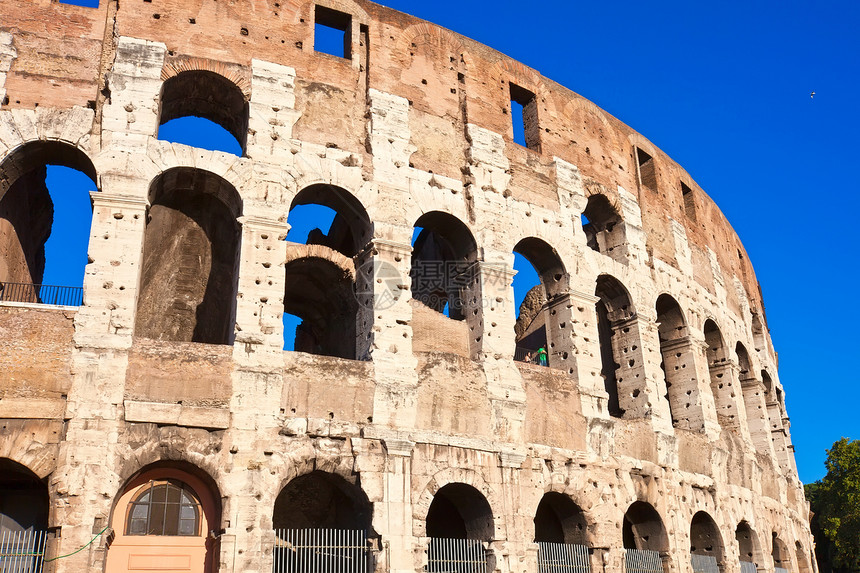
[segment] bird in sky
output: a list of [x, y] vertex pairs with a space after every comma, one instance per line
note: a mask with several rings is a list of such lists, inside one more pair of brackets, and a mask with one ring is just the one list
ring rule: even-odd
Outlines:
[[814, 97], [816, 93], [817, 92], [813, 91], [810, 94], [810, 98], [813, 99], [814, 99]]

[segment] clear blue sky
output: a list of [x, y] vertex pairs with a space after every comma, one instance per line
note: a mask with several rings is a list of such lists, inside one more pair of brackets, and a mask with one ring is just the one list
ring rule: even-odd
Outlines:
[[491, 46], [581, 94], [638, 131], [680, 163], [719, 205], [743, 241], [762, 285], [773, 340], [780, 357], [780, 379], [784, 385], [801, 480], [808, 483], [823, 476], [825, 451], [839, 437], [860, 438], [860, 418], [855, 410], [860, 394], [858, 336], [850, 333], [860, 256], [856, 217], [860, 210], [860, 167], [858, 93], [860, 85], [860, 3], [856, 1], [747, 0], [718, 3], [659, 1], [580, 2], [555, 0], [536, 3], [465, 0], [382, 0], [382, 4], [416, 15]]

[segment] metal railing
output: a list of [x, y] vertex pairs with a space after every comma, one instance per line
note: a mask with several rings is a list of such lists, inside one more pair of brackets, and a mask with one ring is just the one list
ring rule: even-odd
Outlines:
[[719, 566], [716, 557], [709, 555], [691, 554], [691, 563], [694, 573], [719, 573]]
[[515, 348], [514, 361], [523, 362], [538, 365], [540, 365], [539, 355], [538, 351], [523, 347], [518, 346]]
[[368, 573], [369, 554], [365, 530], [309, 529], [276, 529], [275, 533], [273, 573]]
[[430, 538], [427, 552], [428, 556], [427, 573], [486, 573], [487, 567], [486, 551], [481, 540], [437, 538]]
[[41, 573], [47, 536], [47, 531], [11, 531], [5, 530], [0, 533], [0, 570], [4, 573]]
[[787, 568], [777, 567], [775, 567], [775, 573], [789, 573]]
[[627, 549], [625, 552], [625, 569], [626, 573], [663, 573], [662, 561], [659, 552], [650, 550]]
[[741, 573], [757, 573], [757, 567], [755, 563], [741, 560], [740, 563], [741, 569]]
[[589, 548], [583, 545], [545, 542], [538, 542], [539, 549], [538, 556], [538, 573], [591, 573], [590, 561]]
[[22, 283], [0, 282], [0, 302], [35, 303], [40, 304], [66, 306], [81, 306], [83, 297], [83, 287], [75, 287]]

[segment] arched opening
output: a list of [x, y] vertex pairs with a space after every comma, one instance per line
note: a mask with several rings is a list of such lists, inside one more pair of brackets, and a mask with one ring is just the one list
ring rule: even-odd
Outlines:
[[809, 557], [811, 553], [806, 551], [800, 541], [795, 542], [795, 549], [798, 571], [798, 573], [812, 573], [813, 571]]
[[596, 304], [597, 326], [601, 360], [601, 374], [604, 380], [604, 387], [609, 396], [608, 409], [612, 417], [643, 417], [649, 412], [648, 399], [644, 391], [644, 377], [642, 353], [637, 317], [628, 290], [616, 279], [608, 275], [600, 275], [596, 281], [595, 296], [599, 299]]
[[724, 569], [723, 542], [717, 526], [712, 517], [706, 513], [699, 511], [693, 517], [690, 528], [690, 545], [691, 560], [693, 571], [697, 573], [717, 573]]
[[665, 569], [663, 561], [668, 558], [668, 537], [660, 515], [651, 505], [645, 502], [637, 501], [630, 506], [625, 514], [622, 529], [623, 544], [625, 551], [626, 573], [650, 573]]
[[766, 349], [767, 344], [763, 324], [759, 314], [754, 312], [752, 315], [752, 330], [754, 347], [756, 352], [760, 352]]
[[87, 253], [92, 214], [90, 192], [96, 190], [96, 171], [88, 157], [81, 151], [70, 145], [54, 141], [39, 141], [24, 144], [5, 158], [0, 166], [0, 300], [8, 301], [78, 306], [82, 303], [84, 270], [87, 263]]
[[572, 325], [564, 304], [565, 295], [568, 289], [568, 275], [556, 251], [543, 240], [531, 237], [520, 241], [514, 248], [515, 261], [514, 268], [517, 272], [513, 282], [515, 299], [518, 306], [517, 320], [515, 325], [516, 347], [515, 359], [545, 366], [559, 367], [567, 358], [572, 350], [563, 341]]
[[158, 139], [232, 153], [240, 156], [244, 154], [248, 130], [249, 108], [245, 96], [236, 84], [215, 72], [203, 70], [189, 70], [181, 73], [165, 81], [162, 88]]
[[203, 170], [183, 167], [167, 170], [152, 182], [149, 195], [150, 206], [148, 210], [144, 235], [143, 259], [135, 329], [136, 336], [179, 342], [197, 342], [213, 344], [229, 344], [233, 343], [241, 229], [238, 220], [242, 213], [242, 202], [235, 188], [219, 176]]
[[553, 571], [566, 570], [590, 571], [589, 549], [587, 545], [587, 524], [583, 510], [567, 496], [556, 492], [549, 492], [544, 495], [539, 505], [534, 519], [535, 529], [535, 540], [539, 547], [538, 560], [540, 573], [549, 573]]
[[790, 554], [786, 545], [778, 536], [777, 532], [772, 532], [772, 557], [774, 564], [775, 573], [787, 573], [791, 568]]
[[705, 426], [699, 394], [691, 343], [685, 318], [679, 305], [674, 298], [666, 294], [662, 294], [657, 298], [656, 307], [659, 340], [662, 358], [661, 367], [664, 373], [672, 421], [675, 427], [693, 430], [701, 430]]
[[787, 437], [783, 424], [783, 415], [780, 403], [780, 396], [774, 382], [766, 370], [761, 371], [764, 394], [767, 413], [768, 433], [778, 461], [780, 465], [784, 468], [789, 466]]
[[756, 573], [759, 567], [763, 565], [762, 561], [760, 544], [757, 537], [749, 525], [746, 521], [742, 521], [737, 527], [735, 536], [738, 546], [741, 569], [741, 573]]
[[360, 311], [356, 288], [356, 258], [367, 246], [372, 236], [372, 226], [366, 211], [358, 200], [345, 189], [326, 184], [316, 184], [303, 189], [293, 200], [288, 218], [287, 253], [284, 325], [284, 349], [352, 359], [358, 356]]
[[444, 486], [437, 491], [429, 508], [426, 520], [426, 533], [429, 538], [427, 572], [432, 573], [454, 572], [461, 573], [487, 571], [489, 567], [484, 543], [488, 542], [494, 538], [494, 524], [492, 511], [485, 497], [474, 487], [461, 483], [452, 483]]
[[221, 528], [220, 496], [212, 479], [196, 468], [184, 463], [177, 464], [157, 463], [139, 472], [129, 480], [121, 492], [114, 507], [111, 522], [115, 537], [109, 546], [105, 573], [129, 573], [146, 570], [181, 570], [196, 573], [213, 573], [217, 570], [218, 556], [217, 534]]
[[709, 319], [704, 323], [704, 332], [707, 348], [706, 353], [710, 379], [710, 385], [720, 425], [726, 428], [738, 427], [738, 414], [735, 385], [731, 373], [731, 368], [728, 358], [724, 340], [720, 330], [713, 320]]
[[41, 564], [44, 555], [49, 513], [49, 495], [46, 483], [24, 466], [8, 459], [0, 458], [0, 554], [9, 557], [0, 557], [0, 570], [14, 572], [41, 571]]
[[434, 351], [464, 354], [474, 359], [478, 357], [482, 335], [481, 291], [476, 242], [466, 225], [447, 213], [432, 211], [424, 214], [416, 221], [413, 234], [413, 250], [410, 275], [412, 287], [413, 309], [413, 347], [418, 351]]
[[617, 209], [604, 194], [596, 194], [589, 197], [584, 211], [582, 215], [582, 222], [587, 244], [591, 249], [621, 262], [626, 261], [626, 235], [624, 223]]
[[318, 470], [292, 479], [280, 492], [275, 502], [273, 514], [273, 525], [275, 532], [274, 571], [290, 571], [296, 573], [314, 573], [320, 571], [337, 571], [347, 573], [361, 573], [367, 571], [369, 554], [367, 540], [371, 530], [372, 508], [357, 479], [353, 483], [340, 476]]

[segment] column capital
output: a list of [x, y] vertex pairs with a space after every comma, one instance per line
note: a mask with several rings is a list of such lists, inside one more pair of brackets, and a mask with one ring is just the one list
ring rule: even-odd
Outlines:
[[148, 200], [139, 197], [123, 195], [110, 194], [97, 191], [91, 191], [90, 196], [94, 207], [110, 207], [126, 209], [131, 209], [143, 211], [149, 206]]

